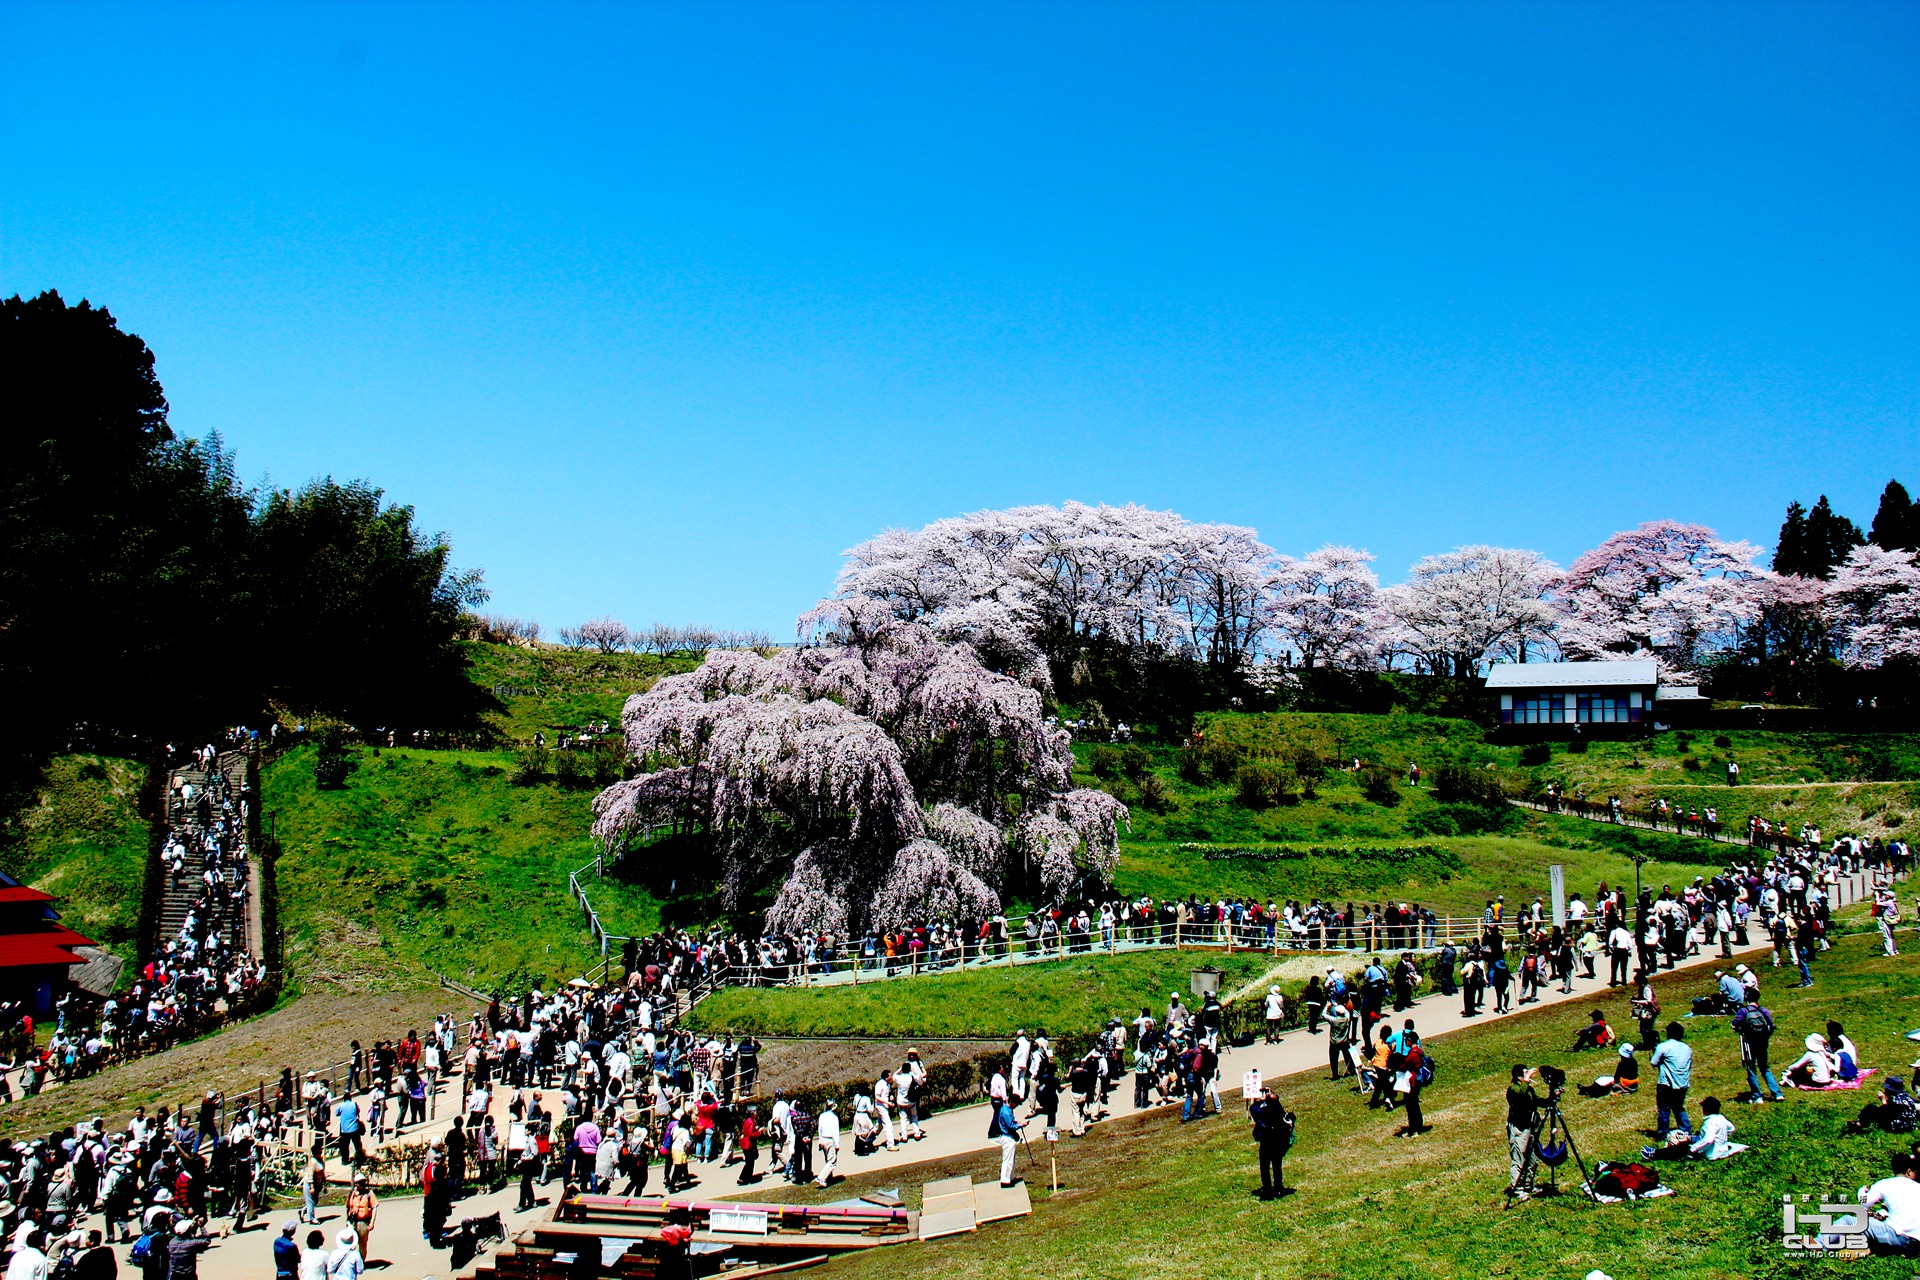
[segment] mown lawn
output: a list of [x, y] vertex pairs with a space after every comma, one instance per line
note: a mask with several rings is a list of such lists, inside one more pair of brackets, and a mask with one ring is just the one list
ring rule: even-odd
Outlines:
[[25, 802], [0, 825], [0, 868], [26, 883], [55, 895], [63, 922], [120, 954], [129, 955], [136, 942], [150, 830], [137, 811], [139, 793], [146, 776], [146, 766], [130, 760], [89, 754], [52, 757]]
[[[265, 811], [283, 850], [278, 869], [282, 915], [295, 979], [321, 978], [363, 987], [412, 986], [434, 972], [483, 989], [550, 985], [579, 974], [599, 960], [580, 911], [567, 894], [567, 874], [595, 856], [589, 832], [592, 791], [512, 784], [512, 756], [498, 752], [361, 749], [343, 790], [321, 791], [314, 785], [313, 748], [304, 747], [274, 762], [265, 773]], [[604, 879], [588, 889], [610, 931], [645, 933], [658, 926], [658, 905], [643, 890]]]
[[1159, 1017], [1172, 991], [1190, 1002], [1190, 970], [1206, 964], [1223, 969], [1222, 995], [1266, 972], [1276, 961], [1267, 954], [1206, 951], [1158, 951], [1078, 958], [829, 987], [757, 989], [726, 988], [703, 1000], [692, 1013], [694, 1026], [768, 1036], [1001, 1037], [1021, 1027], [1080, 1032], [1098, 1028], [1110, 1017], [1132, 1018], [1146, 1005]]
[[[1403, 1280], [1407, 1277], [1580, 1277], [1596, 1267], [1619, 1280], [1740, 1280], [1779, 1276], [1905, 1280], [1916, 1272], [1912, 1260], [1789, 1262], [1780, 1247], [1780, 1196], [1789, 1193], [1840, 1199], [1880, 1175], [1907, 1139], [1839, 1136], [1842, 1125], [1872, 1093], [1792, 1094], [1784, 1106], [1728, 1108], [1748, 1152], [1724, 1163], [1666, 1168], [1675, 1196], [1633, 1204], [1597, 1205], [1572, 1196], [1502, 1207], [1507, 1170], [1503, 1099], [1507, 1068], [1515, 1061], [1559, 1063], [1578, 1081], [1603, 1072], [1604, 1055], [1565, 1052], [1586, 1005], [1526, 1013], [1434, 1041], [1440, 1077], [1425, 1099], [1431, 1133], [1412, 1142], [1390, 1136], [1400, 1117], [1368, 1111], [1356, 1095], [1313, 1074], [1282, 1081], [1282, 1097], [1300, 1115], [1300, 1141], [1286, 1167], [1296, 1194], [1271, 1204], [1254, 1198], [1258, 1166], [1238, 1112], [1184, 1127], [1166, 1111], [1096, 1126], [1087, 1139], [1061, 1141], [1062, 1195], [1048, 1198], [1044, 1170], [1028, 1171], [1037, 1207], [1030, 1218], [992, 1224], [971, 1235], [877, 1250], [833, 1263], [836, 1274], [897, 1280], [965, 1275], [982, 1278], [1101, 1277], [1152, 1280], [1228, 1277], [1264, 1280]], [[1878, 959], [1878, 939], [1855, 934], [1818, 962], [1814, 989], [1792, 991], [1769, 969], [1762, 972], [1768, 1002], [1780, 1019], [1776, 1061], [1829, 1017], [1841, 1017], [1871, 1066], [1905, 1075], [1916, 1047], [1901, 1037], [1920, 1020], [1920, 982], [1909, 959]], [[1632, 1156], [1654, 1121], [1651, 1094], [1636, 1098], [1567, 1100], [1577, 1140], [1588, 1158]], [[1743, 1086], [1736, 1044], [1723, 1019], [1689, 1019], [1688, 1034], [1697, 1051], [1692, 1111], [1709, 1094], [1728, 1099]], [[828, 1191], [780, 1192], [797, 1200], [838, 1199], [875, 1187], [897, 1187], [915, 1205], [922, 1182], [955, 1173], [990, 1178], [994, 1153], [978, 1154], [855, 1178]], [[1708, 978], [1688, 973], [1662, 980], [1662, 1003], [1677, 1010]], [[1616, 1023], [1626, 1010], [1610, 1001]]]
[[[1522, 836], [1406, 837], [1410, 845], [1431, 845], [1457, 857], [1460, 867], [1452, 870], [1427, 857], [1400, 863], [1325, 856], [1269, 862], [1252, 858], [1207, 859], [1203, 849], [1125, 842], [1115, 888], [1124, 896], [1180, 897], [1188, 894], [1273, 901], [1327, 899], [1365, 903], [1391, 900], [1421, 903], [1441, 914], [1475, 915], [1498, 893], [1512, 905], [1549, 895], [1549, 864], [1564, 865], [1567, 889], [1590, 897], [1599, 882], [1633, 884], [1634, 868], [1630, 854], [1592, 842], [1579, 820], [1562, 818]], [[1678, 837], [1651, 846], [1672, 856], [1649, 861], [1642, 868], [1642, 883], [1683, 885], [1698, 875], [1713, 875], [1735, 851], [1729, 846]], [[1329, 842], [1335, 850], [1349, 842]]]

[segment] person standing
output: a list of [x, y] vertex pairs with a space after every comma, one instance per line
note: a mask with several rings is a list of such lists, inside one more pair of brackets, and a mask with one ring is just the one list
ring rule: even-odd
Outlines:
[[1396, 1136], [1414, 1137], [1424, 1133], [1429, 1129], [1424, 1123], [1421, 1100], [1427, 1066], [1424, 1049], [1417, 1032], [1409, 1025], [1402, 1034], [1402, 1048], [1401, 1075], [1396, 1081], [1396, 1087], [1404, 1096], [1406, 1123], [1396, 1132]]
[[1258, 1150], [1261, 1184], [1259, 1195], [1264, 1199], [1272, 1199], [1289, 1193], [1284, 1181], [1284, 1158], [1294, 1141], [1295, 1117], [1285, 1109], [1270, 1086], [1263, 1088], [1257, 1098], [1248, 1105], [1252, 1134]]
[[743, 1109], [739, 1138], [743, 1164], [737, 1185], [748, 1186], [757, 1181], [755, 1168], [759, 1152], [760, 1129], [755, 1106], [749, 1105]]
[[1770, 1067], [1769, 1054], [1770, 1040], [1776, 1026], [1772, 1014], [1761, 1005], [1758, 990], [1746, 992], [1744, 1005], [1735, 1013], [1732, 1026], [1741, 1039], [1743, 1061], [1749, 1082], [1751, 1102], [1759, 1103], [1769, 1099], [1775, 1102], [1784, 1102], [1784, 1095]]
[[989, 1138], [1001, 1147], [999, 1182], [1002, 1187], [1012, 1187], [1017, 1180], [1014, 1174], [1015, 1155], [1022, 1133], [1021, 1127], [1010, 1103], [1003, 1101], [994, 1108], [988, 1134]]
[[1535, 1072], [1523, 1064], [1513, 1064], [1510, 1075], [1510, 1084], [1506, 1092], [1507, 1111], [1506, 1124], [1510, 1153], [1510, 1176], [1507, 1194], [1515, 1199], [1527, 1199], [1530, 1195], [1535, 1160], [1534, 1135], [1539, 1098], [1532, 1088]]
[[1657, 1070], [1656, 1085], [1657, 1128], [1660, 1137], [1667, 1135], [1670, 1115], [1678, 1128], [1691, 1132], [1691, 1125], [1685, 1110], [1693, 1057], [1692, 1047], [1685, 1043], [1685, 1029], [1678, 1021], [1668, 1023], [1665, 1039], [1655, 1049], [1649, 1062]]
[[298, 1222], [290, 1220], [283, 1224], [280, 1234], [274, 1239], [272, 1249], [276, 1280], [299, 1280], [300, 1260], [300, 1251], [295, 1238], [298, 1228]]
[[1266, 1044], [1277, 1044], [1281, 1041], [1280, 1030], [1284, 1015], [1284, 1001], [1278, 986], [1271, 986], [1265, 1000]]

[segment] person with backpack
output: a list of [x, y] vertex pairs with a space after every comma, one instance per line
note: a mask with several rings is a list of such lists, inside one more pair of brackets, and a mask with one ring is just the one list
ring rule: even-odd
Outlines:
[[1773, 1016], [1760, 1002], [1760, 995], [1756, 989], [1745, 992], [1745, 1001], [1732, 1020], [1732, 1026], [1741, 1039], [1742, 1057], [1750, 1088], [1749, 1102], [1759, 1103], [1769, 1100], [1776, 1102], [1784, 1101], [1784, 1095], [1769, 1063], [1770, 1040], [1776, 1028]]
[[1271, 1199], [1290, 1193], [1284, 1182], [1284, 1159], [1294, 1141], [1296, 1118], [1278, 1100], [1272, 1088], [1268, 1085], [1249, 1105], [1252, 1135], [1257, 1147], [1261, 1182], [1260, 1198]]

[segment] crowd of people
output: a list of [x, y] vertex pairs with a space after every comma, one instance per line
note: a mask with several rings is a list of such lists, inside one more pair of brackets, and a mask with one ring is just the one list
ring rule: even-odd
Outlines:
[[189, 753], [192, 772], [204, 776], [197, 784], [186, 769], [175, 772], [164, 798], [167, 825], [159, 845], [160, 869], [168, 895], [186, 902], [184, 915], [143, 961], [131, 987], [99, 999], [71, 990], [57, 1003], [54, 1032], [40, 1043], [31, 1014], [18, 1006], [1, 1014], [8, 1029], [0, 1039], [0, 1103], [37, 1094], [51, 1082], [66, 1083], [132, 1057], [161, 1050], [197, 1034], [249, 1004], [268, 977], [265, 965], [247, 946], [247, 906], [253, 886], [249, 871], [248, 824], [250, 801], [221, 764], [223, 754], [249, 742], [251, 730], [238, 729]]

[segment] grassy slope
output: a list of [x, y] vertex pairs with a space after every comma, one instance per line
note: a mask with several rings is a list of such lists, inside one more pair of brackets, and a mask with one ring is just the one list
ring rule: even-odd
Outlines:
[[1188, 999], [1190, 970], [1204, 964], [1224, 969], [1223, 994], [1264, 973], [1274, 963], [1270, 955], [1152, 952], [1066, 960], [844, 986], [814, 988], [726, 989], [707, 998], [694, 1010], [693, 1025], [776, 1036], [840, 1035], [996, 1037], [1037, 1025], [1077, 1031], [1100, 1027], [1110, 1016], [1133, 1017], [1143, 1005], [1163, 1011], [1169, 991]]
[[[598, 958], [579, 911], [568, 898], [566, 874], [594, 857], [588, 832], [592, 792], [514, 786], [506, 753], [408, 750], [362, 751], [343, 791], [320, 791], [314, 786], [311, 747], [276, 760], [265, 779], [265, 806], [283, 848], [278, 877], [292, 969], [299, 980], [322, 977], [367, 986], [407, 985], [428, 979], [428, 969], [480, 987], [554, 983], [577, 974]], [[639, 890], [602, 880], [589, 890], [612, 931], [649, 931], [657, 922], [657, 906]]]
[[146, 767], [125, 759], [84, 755], [54, 757], [28, 802], [0, 828], [0, 867], [27, 883], [56, 895], [63, 922], [112, 949], [129, 953], [137, 941], [142, 884], [149, 841], [148, 828], [135, 809]]
[[[1515, 1061], [1561, 1063], [1578, 1080], [1600, 1073], [1603, 1056], [1564, 1053], [1583, 1009], [1563, 1008], [1524, 1014], [1434, 1042], [1442, 1074], [1424, 1101], [1432, 1133], [1412, 1143], [1389, 1136], [1399, 1118], [1368, 1112], [1354, 1095], [1314, 1074], [1285, 1080], [1282, 1095], [1300, 1117], [1300, 1142], [1286, 1167], [1297, 1194], [1273, 1204], [1252, 1198], [1258, 1168], [1237, 1113], [1189, 1127], [1166, 1113], [1096, 1127], [1088, 1139], [1060, 1143], [1063, 1196], [1049, 1203], [1039, 1172], [1032, 1218], [994, 1224], [975, 1235], [881, 1250], [835, 1262], [836, 1272], [856, 1277], [1127, 1277], [1131, 1280], [1186, 1280], [1195, 1276], [1401, 1280], [1405, 1277], [1578, 1276], [1597, 1267], [1616, 1277], [1734, 1280], [1776, 1276], [1841, 1276], [1891, 1280], [1914, 1274], [1911, 1261], [1787, 1262], [1778, 1245], [1781, 1193], [1843, 1194], [1885, 1173], [1887, 1154], [1907, 1146], [1903, 1138], [1837, 1136], [1841, 1126], [1871, 1093], [1797, 1094], [1779, 1108], [1728, 1107], [1740, 1138], [1755, 1148], [1727, 1163], [1667, 1169], [1676, 1196], [1632, 1205], [1598, 1206], [1570, 1197], [1500, 1209], [1507, 1162], [1502, 1103], [1506, 1067]], [[1816, 988], [1795, 992], [1764, 971], [1769, 1003], [1781, 1020], [1780, 1053], [1831, 1016], [1842, 1015], [1870, 1065], [1904, 1074], [1920, 981], [1908, 961], [1876, 958], [1877, 938], [1855, 935], [1818, 963]], [[1625, 1156], [1637, 1150], [1654, 1119], [1651, 1095], [1632, 1099], [1569, 1099], [1568, 1113], [1587, 1158]], [[1737, 1045], [1721, 1020], [1688, 1022], [1697, 1055], [1692, 1099], [1741, 1089]], [[957, 1172], [983, 1178], [990, 1156], [977, 1154], [915, 1169], [860, 1176], [828, 1192], [796, 1192], [794, 1199], [839, 1199], [874, 1186], [901, 1187], [912, 1205], [922, 1182]], [[1697, 974], [1663, 981], [1663, 1002], [1672, 1010], [1703, 983]], [[1616, 1020], [1626, 1016], [1621, 1001], [1606, 1001]]]
[[649, 688], [661, 675], [694, 669], [699, 660], [682, 654], [667, 658], [629, 653], [604, 655], [597, 652], [546, 647], [531, 649], [488, 643], [465, 643], [471, 680], [494, 695], [504, 709], [485, 717], [491, 727], [506, 741], [528, 741], [537, 730], [552, 739], [556, 730], [577, 725], [601, 717], [617, 724], [626, 697]]

